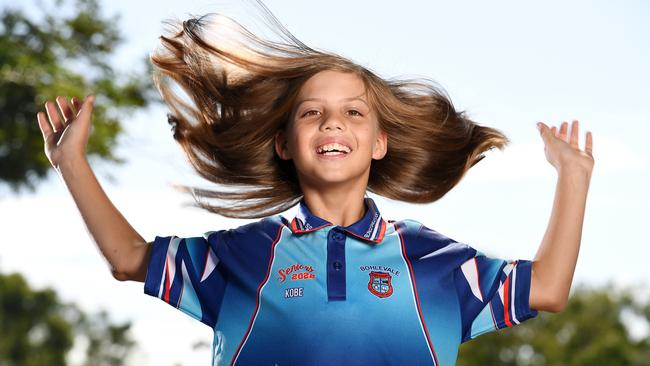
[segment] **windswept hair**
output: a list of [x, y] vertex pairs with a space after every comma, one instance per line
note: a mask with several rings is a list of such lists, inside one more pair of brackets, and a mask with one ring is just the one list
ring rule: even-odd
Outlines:
[[[240, 218], [261, 218], [282, 212], [296, 205], [302, 197], [293, 160], [281, 160], [274, 148], [275, 133], [286, 126], [291, 117], [297, 95], [303, 83], [320, 71], [333, 70], [355, 73], [364, 81], [366, 95], [382, 129], [388, 136], [387, 153], [382, 160], [372, 160], [367, 190], [387, 198], [414, 203], [428, 203], [438, 200], [454, 187], [469, 169], [485, 157], [484, 152], [495, 147], [503, 150], [510, 140], [498, 130], [479, 125], [467, 117], [464, 111], [457, 111], [445, 91], [430, 79], [383, 79], [370, 70], [334, 53], [312, 49], [291, 35], [259, 0], [253, 0], [274, 32], [283, 39], [279, 42], [267, 40], [257, 36], [228, 16], [212, 13], [183, 21], [167, 22], [172, 28], [169, 35], [160, 36], [161, 46], [152, 53], [151, 60], [154, 66], [154, 82], [170, 109], [168, 120], [173, 127], [173, 137], [182, 147], [193, 167], [201, 177], [231, 190], [211, 190], [177, 185], [182, 191], [191, 193], [199, 207], [227, 217]], [[213, 198], [221, 200], [224, 204], [208, 204], [199, 198]], [[180, 87], [185, 96], [179, 95], [172, 90], [174, 86]]]

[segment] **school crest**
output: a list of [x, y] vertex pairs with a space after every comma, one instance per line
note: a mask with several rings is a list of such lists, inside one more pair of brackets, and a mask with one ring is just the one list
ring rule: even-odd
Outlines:
[[391, 281], [392, 277], [390, 273], [384, 272], [371, 271], [369, 274], [370, 278], [369, 277], [368, 289], [371, 293], [381, 298], [385, 298], [391, 296], [393, 292], [392, 282]]

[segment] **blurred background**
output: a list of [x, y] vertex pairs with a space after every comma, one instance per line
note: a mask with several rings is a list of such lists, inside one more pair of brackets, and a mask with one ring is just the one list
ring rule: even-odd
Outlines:
[[[437, 81], [449, 94], [457, 109], [464, 110], [478, 123], [501, 129], [512, 141], [505, 151], [490, 151], [451, 192], [434, 204], [418, 205], [393, 201], [371, 194], [386, 219], [412, 218], [450, 237], [469, 244], [491, 256], [512, 259], [533, 259], [546, 229], [555, 192], [556, 171], [545, 159], [543, 143], [534, 122], [557, 126], [563, 121], [580, 120], [580, 148], [587, 130], [593, 132], [595, 165], [589, 190], [580, 251], [569, 306], [560, 314], [544, 313], [511, 329], [484, 335], [461, 346], [458, 365], [650, 365], [650, 284], [648, 218], [650, 171], [650, 71], [650, 3], [643, 1], [549, 1], [541, 3], [458, 1], [360, 1], [296, 2], [265, 0], [266, 5], [294, 36], [312, 47], [340, 53], [384, 77], [426, 77]], [[173, 190], [171, 183], [209, 186], [192, 171], [167, 124], [166, 110], [152, 84], [147, 57], [164, 31], [163, 20], [213, 12], [237, 12], [237, 1], [0, 0], [0, 365], [205, 365], [211, 361], [212, 330], [158, 299], [144, 294], [142, 283], [115, 281], [92, 240], [67, 189], [46, 158], [35, 114], [57, 96], [97, 95], [88, 157], [99, 181], [116, 206], [142, 236], [152, 241], [155, 235], [199, 236], [207, 231], [239, 226], [254, 220], [229, 219], [186, 206], [192, 199]], [[290, 219], [296, 207], [283, 214]], [[246, 10], [236, 16], [246, 21]]]

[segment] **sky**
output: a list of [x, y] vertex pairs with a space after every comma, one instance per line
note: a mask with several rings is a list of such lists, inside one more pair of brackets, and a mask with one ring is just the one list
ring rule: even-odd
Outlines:
[[[585, 131], [593, 133], [595, 163], [588, 195], [579, 256], [573, 284], [629, 286], [650, 286], [650, 270], [647, 265], [650, 241], [647, 234], [650, 174], [650, 150], [647, 139], [650, 134], [650, 44], [650, 3], [642, 1], [549, 1], [541, 3], [458, 1], [453, 2], [402, 0], [397, 7], [395, 1], [360, 1], [296, 2], [269, 0], [264, 2], [288, 30], [307, 45], [343, 55], [385, 77], [425, 77], [435, 80], [448, 92], [457, 110], [465, 110], [475, 122], [499, 129], [512, 141], [505, 151], [495, 150], [469, 171], [462, 181], [439, 201], [429, 204], [411, 204], [394, 201], [370, 193], [385, 219], [414, 219], [448, 236], [499, 258], [533, 259], [546, 230], [554, 198], [557, 173], [545, 158], [543, 141], [535, 127], [536, 120], [553, 126], [577, 118], [580, 122], [580, 146], [583, 150]], [[212, 343], [212, 330], [158, 299], [144, 294], [142, 283], [115, 281], [91, 238], [62, 180], [53, 171], [34, 193], [11, 194], [7, 187], [0, 187], [0, 220], [3, 236], [0, 246], [0, 272], [22, 272], [33, 287], [54, 287], [64, 300], [77, 302], [89, 312], [107, 308], [115, 321], [132, 321], [134, 335], [140, 346], [132, 362], [138, 365], [209, 365], [210, 352], [207, 347], [192, 348], [196, 342]], [[229, 219], [183, 205], [192, 200], [171, 189], [171, 183], [207, 186], [191, 169], [179, 146], [174, 142], [162, 105], [132, 114], [122, 121], [127, 131], [116, 153], [129, 161], [123, 167], [90, 159], [97, 177], [114, 204], [143, 237], [151, 241], [156, 236], [198, 236], [207, 231], [235, 227], [254, 220]], [[112, 59], [115, 68], [128, 72], [145, 72], [134, 66], [158, 45], [158, 36], [164, 32], [162, 20], [234, 8], [223, 1], [115, 1], [101, 1], [105, 15], [122, 14], [119, 22], [126, 40]], [[296, 206], [283, 214], [289, 218], [295, 213]], [[34, 13], [34, 4], [21, 5]], [[0, 0], [2, 9], [9, 3]]]

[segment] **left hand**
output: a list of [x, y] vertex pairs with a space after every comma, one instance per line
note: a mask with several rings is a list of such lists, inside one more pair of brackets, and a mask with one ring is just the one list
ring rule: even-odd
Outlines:
[[578, 168], [583, 169], [590, 177], [594, 163], [594, 159], [592, 154], [593, 148], [593, 140], [591, 132], [587, 130], [586, 137], [585, 149], [581, 150], [579, 146], [578, 120], [573, 120], [570, 136], [567, 134], [569, 122], [563, 121], [558, 131], [556, 125], [551, 128], [542, 122], [538, 122], [540, 133], [545, 145], [545, 152], [547, 160], [555, 167], [558, 172], [565, 168], [573, 169]]

